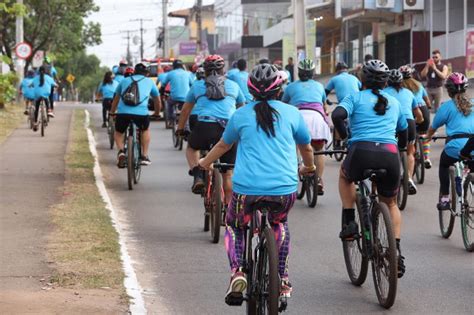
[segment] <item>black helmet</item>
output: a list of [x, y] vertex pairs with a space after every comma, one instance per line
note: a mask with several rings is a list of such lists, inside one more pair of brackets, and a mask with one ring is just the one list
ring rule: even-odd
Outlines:
[[349, 68], [347, 64], [343, 61], [339, 62], [336, 65], [336, 71], [345, 70], [347, 70]]
[[183, 62], [179, 59], [175, 59], [177, 60], [174, 60], [172, 65], [173, 67], [173, 69], [183, 68]]
[[257, 99], [266, 99], [271, 97], [275, 95], [280, 91], [282, 83], [281, 77], [276, 67], [270, 64], [259, 64], [254, 67], [249, 76], [248, 82], [249, 92]]
[[380, 60], [373, 59], [364, 63], [362, 70], [363, 72], [363, 79], [365, 83], [386, 83], [388, 79], [389, 73], [389, 68], [385, 63]]
[[397, 69], [391, 69], [389, 73], [388, 82], [391, 84], [397, 83], [401, 83], [403, 80], [403, 76], [401, 72]]
[[203, 64], [204, 69], [207, 71], [216, 71], [224, 68], [224, 59], [219, 55], [209, 55], [205, 60]]
[[146, 65], [142, 63], [138, 63], [137, 65], [136, 63], [134, 70], [135, 74], [140, 74], [144, 75], [148, 74], [148, 69]]
[[205, 76], [205, 72], [203, 67], [201, 66], [197, 68], [196, 73], [196, 79], [199, 80], [203, 79]]

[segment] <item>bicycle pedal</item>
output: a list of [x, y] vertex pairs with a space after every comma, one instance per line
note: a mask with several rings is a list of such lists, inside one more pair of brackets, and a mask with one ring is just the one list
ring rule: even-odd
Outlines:
[[281, 312], [287, 311], [286, 310], [288, 305], [287, 298], [285, 297], [281, 297], [280, 299], [280, 303], [278, 311]]
[[243, 295], [243, 294], [239, 292], [240, 293], [234, 292], [236, 293], [231, 293], [225, 297], [225, 301], [227, 305], [232, 306], [240, 306], [242, 305], [244, 300]]

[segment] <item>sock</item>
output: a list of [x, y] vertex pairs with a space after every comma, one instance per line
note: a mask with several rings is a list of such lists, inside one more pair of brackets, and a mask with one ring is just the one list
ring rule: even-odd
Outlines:
[[398, 238], [396, 238], [396, 247], [398, 251], [399, 255], [401, 253], [400, 246], [400, 239]]
[[449, 196], [450, 195], [443, 195], [442, 197], [441, 195], [440, 201], [443, 202], [448, 202], [450, 201]]
[[347, 209], [343, 209], [343, 221], [346, 225], [350, 223], [350, 222], [355, 220], [355, 209], [351, 208]]
[[425, 160], [429, 158], [430, 149], [430, 145], [431, 145], [429, 140], [423, 137], [422, 140], [423, 153], [424, 157]]

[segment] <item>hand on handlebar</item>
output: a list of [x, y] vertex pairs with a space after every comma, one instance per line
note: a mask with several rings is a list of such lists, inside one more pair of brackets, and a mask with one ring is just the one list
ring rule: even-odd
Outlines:
[[184, 129], [177, 129], [175, 133], [176, 136], [181, 137], [185, 137], [189, 135], [189, 131]]
[[198, 166], [203, 169], [208, 170], [213, 170], [213, 163], [209, 164], [205, 164], [203, 163], [204, 159], [205, 158], [201, 158], [198, 163]]
[[302, 175], [310, 175], [316, 172], [316, 167], [313, 163], [313, 165], [308, 167], [303, 164], [299, 167], [299, 174]]

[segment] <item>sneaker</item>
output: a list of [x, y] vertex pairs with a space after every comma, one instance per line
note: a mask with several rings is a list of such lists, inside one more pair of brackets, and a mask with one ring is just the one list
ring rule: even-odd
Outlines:
[[426, 169], [430, 169], [432, 166], [432, 164], [430, 160], [429, 159], [425, 159], [424, 164], [424, 165]]
[[344, 224], [339, 236], [343, 241], [350, 241], [354, 240], [354, 238], [359, 232], [357, 223], [354, 221], [352, 221], [348, 224]]
[[317, 185], [318, 187], [318, 195], [320, 196], [324, 195], [324, 187], [322, 181], [323, 180], [319, 180]]
[[117, 160], [117, 164], [118, 168], [125, 168], [126, 166], [126, 156], [124, 151], [122, 150], [121, 149], [118, 153]]
[[52, 118], [56, 117], [55, 116], [53, 111], [48, 111], [47, 115]]
[[193, 168], [193, 173], [194, 179], [192, 188], [192, 192], [195, 194], [202, 194], [205, 184], [203, 179], [202, 170], [198, 167], [197, 166]]
[[417, 188], [415, 184], [412, 179], [409, 179], [408, 184], [408, 194], [411, 195], [415, 195], [417, 192]]
[[104, 122], [103, 121], [102, 128], [107, 128], [107, 124], [108, 123]]
[[144, 166], [147, 166], [151, 164], [151, 162], [148, 156], [143, 156], [145, 157], [141, 157], [140, 160], [140, 164]]
[[38, 123], [35, 123], [33, 127], [33, 131], [36, 132], [38, 129]]
[[405, 257], [400, 254], [400, 251], [398, 254], [398, 278], [404, 277], [403, 276], [406, 270], [406, 265], [405, 267], [404, 261]]
[[437, 205], [437, 209], [440, 211], [449, 210], [451, 209], [451, 205], [450, 201], [440, 201]]
[[247, 287], [247, 282], [245, 273], [239, 270], [232, 275], [227, 293], [226, 292], [225, 300], [228, 305], [241, 305], [243, 301], [243, 295]]
[[290, 298], [291, 296], [292, 290], [292, 286], [288, 279], [282, 279], [281, 283], [280, 292], [280, 297]]
[[27, 108], [26, 110], [25, 108], [24, 115], [29, 115]]

